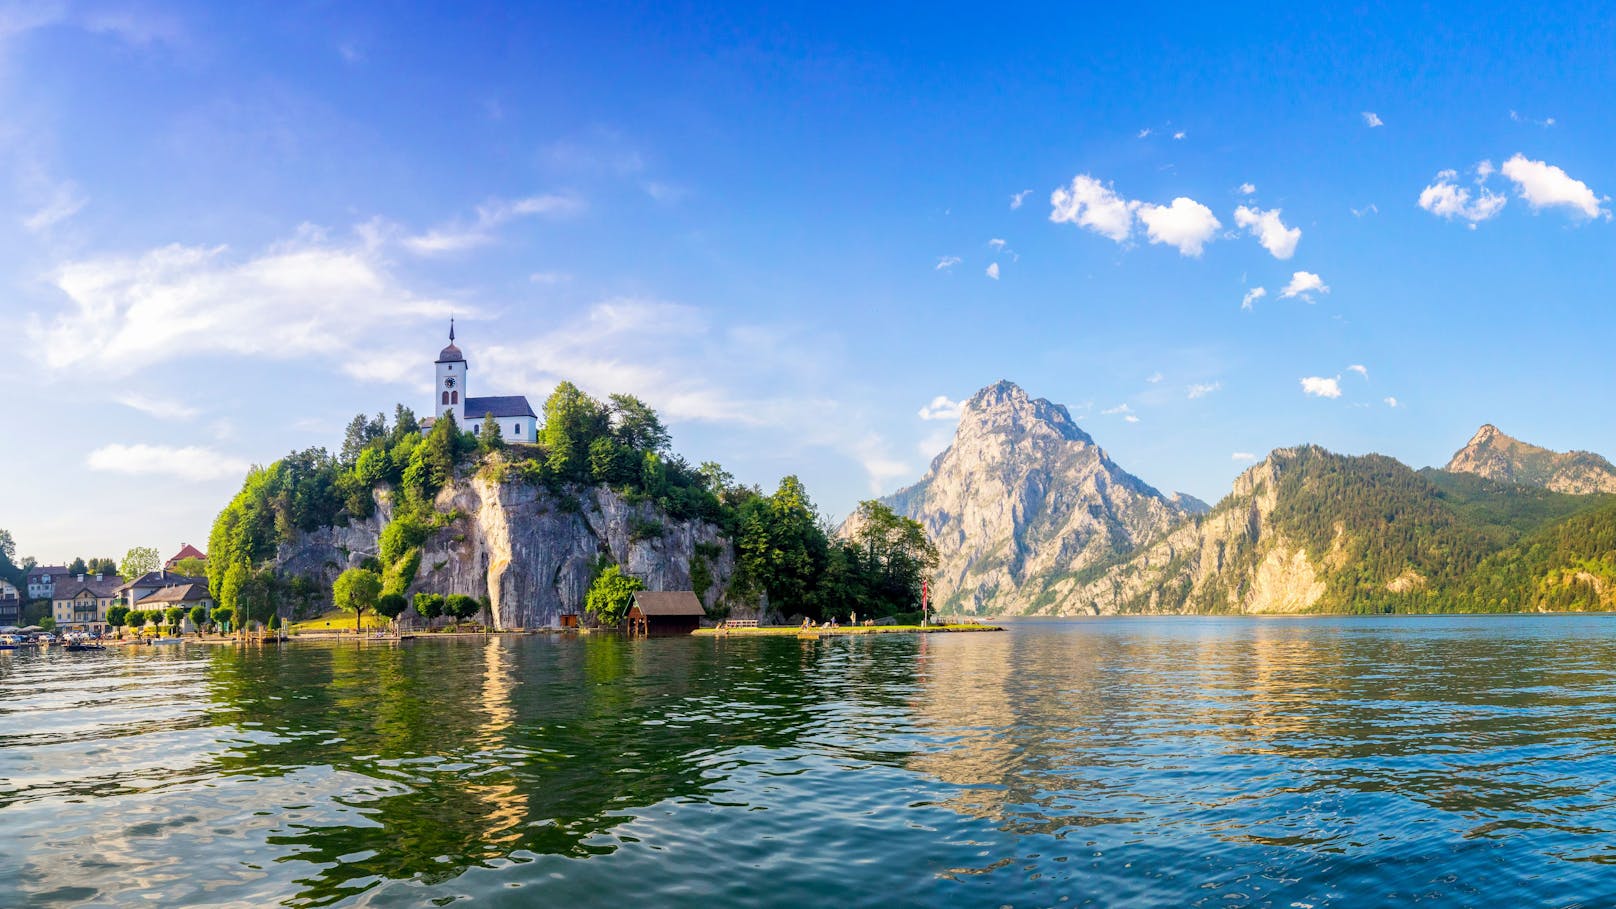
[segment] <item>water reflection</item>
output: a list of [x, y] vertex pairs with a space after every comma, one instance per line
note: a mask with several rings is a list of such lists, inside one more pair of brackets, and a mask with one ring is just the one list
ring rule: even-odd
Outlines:
[[852, 905], [1360, 905], [1366, 902], [1480, 905], [1616, 900], [1616, 886], [1598, 871], [1616, 858], [1612, 747], [1616, 740], [1616, 620], [1596, 616], [1533, 619], [1139, 620], [1026, 623], [1006, 634], [809, 640], [530, 638], [255, 648], [195, 647], [109, 654], [0, 653], [0, 905], [411, 905], [473, 897], [489, 905], [636, 899], [662, 905], [833, 903]]

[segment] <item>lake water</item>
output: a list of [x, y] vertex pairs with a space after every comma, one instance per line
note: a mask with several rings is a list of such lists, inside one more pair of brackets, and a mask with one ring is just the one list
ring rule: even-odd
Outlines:
[[0, 906], [540, 905], [759, 906], [1613, 906], [1616, 896], [1616, 617], [1497, 617], [1286, 619], [1158, 618], [1019, 623], [1003, 634], [825, 639], [515, 638], [249, 649], [195, 646], [102, 654], [0, 653]]

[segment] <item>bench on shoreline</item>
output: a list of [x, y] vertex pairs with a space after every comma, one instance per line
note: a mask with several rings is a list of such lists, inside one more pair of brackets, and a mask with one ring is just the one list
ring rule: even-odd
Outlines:
[[728, 619], [720, 626], [724, 628], [755, 628], [759, 627], [759, 623], [757, 619]]

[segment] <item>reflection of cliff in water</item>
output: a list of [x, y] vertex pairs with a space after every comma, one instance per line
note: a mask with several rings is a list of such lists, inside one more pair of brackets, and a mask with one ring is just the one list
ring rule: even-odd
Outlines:
[[426, 640], [402, 645], [335, 646], [286, 658], [274, 651], [248, 652], [222, 648], [212, 697], [237, 725], [273, 730], [219, 760], [222, 772], [271, 777], [285, 768], [323, 766], [360, 775], [382, 784], [336, 800], [341, 817], [284, 825], [267, 839], [289, 860], [309, 863], [297, 903], [318, 906], [350, 896], [386, 879], [449, 880], [471, 867], [521, 859], [523, 853], [579, 857], [616, 851], [611, 829], [633, 818], [635, 810], [671, 799], [706, 800], [724, 792], [713, 758], [740, 743], [785, 748], [807, 724], [803, 711], [811, 696], [794, 660], [726, 660], [715, 645], [687, 640], [637, 641], [598, 634], [580, 639], [494, 638], [481, 647]]

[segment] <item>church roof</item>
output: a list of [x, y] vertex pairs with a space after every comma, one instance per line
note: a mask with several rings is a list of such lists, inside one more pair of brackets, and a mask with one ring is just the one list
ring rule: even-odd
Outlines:
[[442, 349], [437, 362], [464, 362], [463, 354], [457, 346], [451, 342], [448, 346]]
[[523, 417], [537, 417], [526, 397], [521, 395], [501, 396], [466, 397], [464, 405], [464, 410], [468, 424], [478, 421], [490, 414], [496, 418]]

